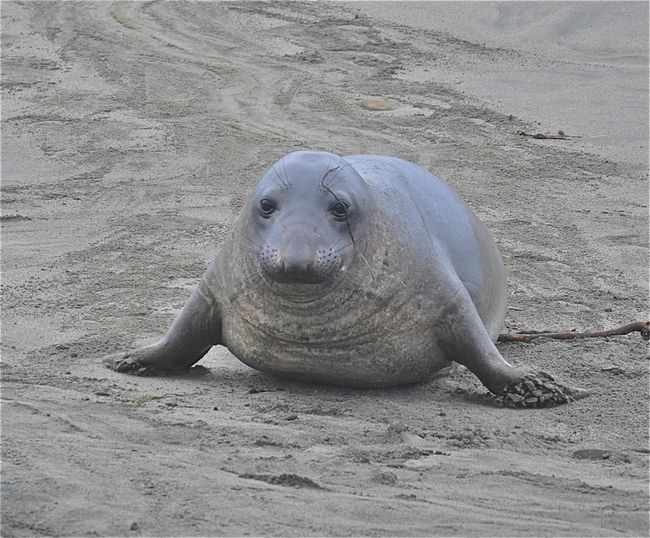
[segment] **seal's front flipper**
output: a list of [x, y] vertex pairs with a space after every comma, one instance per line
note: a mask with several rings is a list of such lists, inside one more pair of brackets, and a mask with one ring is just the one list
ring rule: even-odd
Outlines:
[[185, 373], [190, 366], [201, 358], [210, 349], [208, 348], [195, 360], [190, 364], [186, 365], [184, 360], [178, 360], [184, 356], [170, 350], [165, 344], [164, 339], [154, 345], [131, 351], [110, 356], [103, 360], [104, 365], [110, 369], [123, 373], [139, 376], [156, 376], [180, 374]]
[[212, 346], [221, 343], [221, 318], [217, 301], [210, 290], [208, 279], [214, 267], [211, 266], [182, 309], [163, 338], [156, 344], [133, 351], [109, 357], [103, 362], [106, 366], [119, 372], [137, 375], [158, 375], [182, 373], [203, 357]]
[[108, 356], [101, 361], [108, 368], [118, 372], [141, 376], [156, 375], [159, 373], [144, 365], [134, 354], [138, 352], [128, 352], [124, 353], [120, 353]]
[[558, 383], [547, 373], [529, 374], [514, 367], [501, 356], [472, 303], [465, 291], [461, 290], [455, 301], [449, 301], [450, 308], [462, 303], [462, 308], [456, 307], [456, 312], [446, 312], [442, 319], [448, 320], [442, 329], [441, 339], [448, 351], [448, 358], [465, 366], [477, 376], [482, 383], [496, 398], [500, 403], [513, 407], [540, 407], [551, 406], [570, 402], [588, 396], [589, 392], [582, 389], [572, 388]]
[[495, 400], [503, 405], [510, 407], [547, 407], [571, 402], [589, 396], [591, 392], [584, 389], [569, 387], [558, 382], [551, 376], [543, 371], [536, 374], [526, 374], [520, 381], [507, 385], [500, 394], [495, 396]]

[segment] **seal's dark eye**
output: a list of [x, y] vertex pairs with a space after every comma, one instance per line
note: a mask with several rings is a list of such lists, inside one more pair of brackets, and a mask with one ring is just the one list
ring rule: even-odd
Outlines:
[[346, 218], [348, 214], [349, 210], [349, 206], [345, 201], [338, 200], [332, 205], [330, 210], [334, 217], [341, 220]]
[[259, 206], [261, 211], [262, 215], [266, 216], [270, 216], [276, 208], [275, 202], [272, 200], [267, 198], [263, 198], [260, 202]]

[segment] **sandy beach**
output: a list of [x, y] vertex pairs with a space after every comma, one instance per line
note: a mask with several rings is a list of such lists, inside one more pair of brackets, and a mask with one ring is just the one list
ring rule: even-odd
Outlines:
[[[381, 2], [223, 2], [24, 2], [2, 1], [1, 297], [1, 536], [648, 536], [649, 346], [636, 334], [599, 339], [498, 345], [503, 356], [517, 367], [552, 372], [558, 379], [593, 391], [586, 399], [556, 408], [519, 410], [497, 407], [474, 376], [462, 368], [428, 383], [383, 390], [362, 390], [294, 383], [246, 368], [223, 347], [214, 347], [188, 376], [130, 377], [104, 368], [103, 357], [156, 341], [184, 303], [261, 173], [280, 156], [298, 149], [394, 155], [421, 164], [450, 183], [494, 233], [508, 270], [509, 304], [505, 330], [600, 330], [648, 318], [648, 2]], [[360, 105], [368, 95], [385, 99], [393, 109], [371, 112]], [[568, 139], [535, 139], [518, 133], [566, 133]]]

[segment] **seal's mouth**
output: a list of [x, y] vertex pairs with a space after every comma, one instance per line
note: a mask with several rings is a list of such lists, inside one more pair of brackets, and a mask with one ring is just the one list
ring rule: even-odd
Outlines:
[[306, 267], [287, 267], [280, 265], [277, 269], [270, 271], [262, 268], [267, 278], [274, 282], [289, 285], [294, 285], [298, 286], [303, 285], [312, 286], [321, 284], [325, 284], [330, 281], [334, 280], [335, 274], [339, 271], [329, 271], [325, 272]]
[[308, 303], [323, 298], [339, 286], [345, 272], [345, 266], [333, 268], [327, 271], [320, 271], [314, 268], [294, 269], [279, 265], [277, 269], [272, 270], [259, 266], [259, 275], [271, 292], [291, 303]]

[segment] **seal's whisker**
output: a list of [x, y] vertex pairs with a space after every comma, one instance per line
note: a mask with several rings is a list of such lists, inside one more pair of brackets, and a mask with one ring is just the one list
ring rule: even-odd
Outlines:
[[240, 249], [245, 252], [247, 252], [255, 255], [259, 255], [259, 250], [257, 250], [245, 247], [240, 245]]
[[253, 228], [254, 232], [256, 233], [259, 238], [260, 242], [258, 246], [260, 246], [260, 247], [266, 244], [266, 240], [265, 239], [262, 235], [258, 229]]
[[353, 277], [350, 275], [346, 275], [341, 277], [339, 281], [338, 286], [348, 289], [354, 289], [354, 290], [362, 288], [362, 279]]
[[274, 172], [277, 177], [277, 179], [273, 177], [270, 175], [268, 175], [269, 180], [271, 181], [281, 190], [283, 189], [283, 185], [282, 180], [277, 172], [273, 166], [271, 166], [271, 170]]
[[259, 238], [259, 243], [255, 242], [252, 238], [247, 235], [242, 235], [246, 238], [258, 248], [263, 248], [263, 247], [266, 243], [266, 241], [262, 235], [261, 235], [260, 231], [253, 228], [253, 230], [257, 235]]
[[[338, 252], [337, 248], [341, 243], [347, 239], [346, 237], [340, 237], [340, 238], [330, 245], [329, 248], [334, 250]], [[347, 246], [348, 246], [352, 243], [348, 242], [346, 245]], [[341, 247], [344, 248], [346, 247]]]
[[252, 275], [249, 279], [249, 284], [253, 286], [257, 289], [262, 288], [265, 284], [268, 285], [268, 283], [264, 278], [259, 275]]
[[245, 276], [250, 277], [263, 278], [263, 276], [259, 270], [260, 269], [256, 266], [248, 266], [247, 269], [244, 274]]
[[374, 282], [374, 277], [371, 266], [370, 265], [364, 255], [360, 251], [359, 255], [363, 261], [364, 261], [368, 268], [371, 278]]
[[245, 280], [252, 284], [259, 285], [263, 282], [266, 282], [266, 279], [257, 271], [248, 271], [250, 272], [245, 272], [243, 276]]
[[352, 241], [349, 241], [348, 243], [338, 248], [334, 249], [334, 253], [338, 253], [352, 246], [353, 248], [354, 244]]
[[290, 186], [291, 186], [288, 174], [286, 168], [285, 158], [280, 161], [282, 163], [282, 167], [284, 172], [286, 187], [287, 190], [290, 190]]
[[241, 250], [255, 254], [259, 254], [260, 248], [260, 247], [253, 242], [251, 242], [252, 246], [248, 245], [244, 243], [239, 243], [238, 246]]
[[283, 190], [288, 190], [289, 188], [289, 184], [288, 177], [283, 178], [280, 173], [276, 170], [275, 165], [272, 165], [271, 168], [276, 175], [280, 183], [279, 182], [279, 187]]
[[258, 249], [262, 249], [262, 244], [259, 244], [247, 235], [242, 232], [237, 231], [233, 230], [233, 231], [239, 238], [244, 239], [251, 243], [252, 245]]

